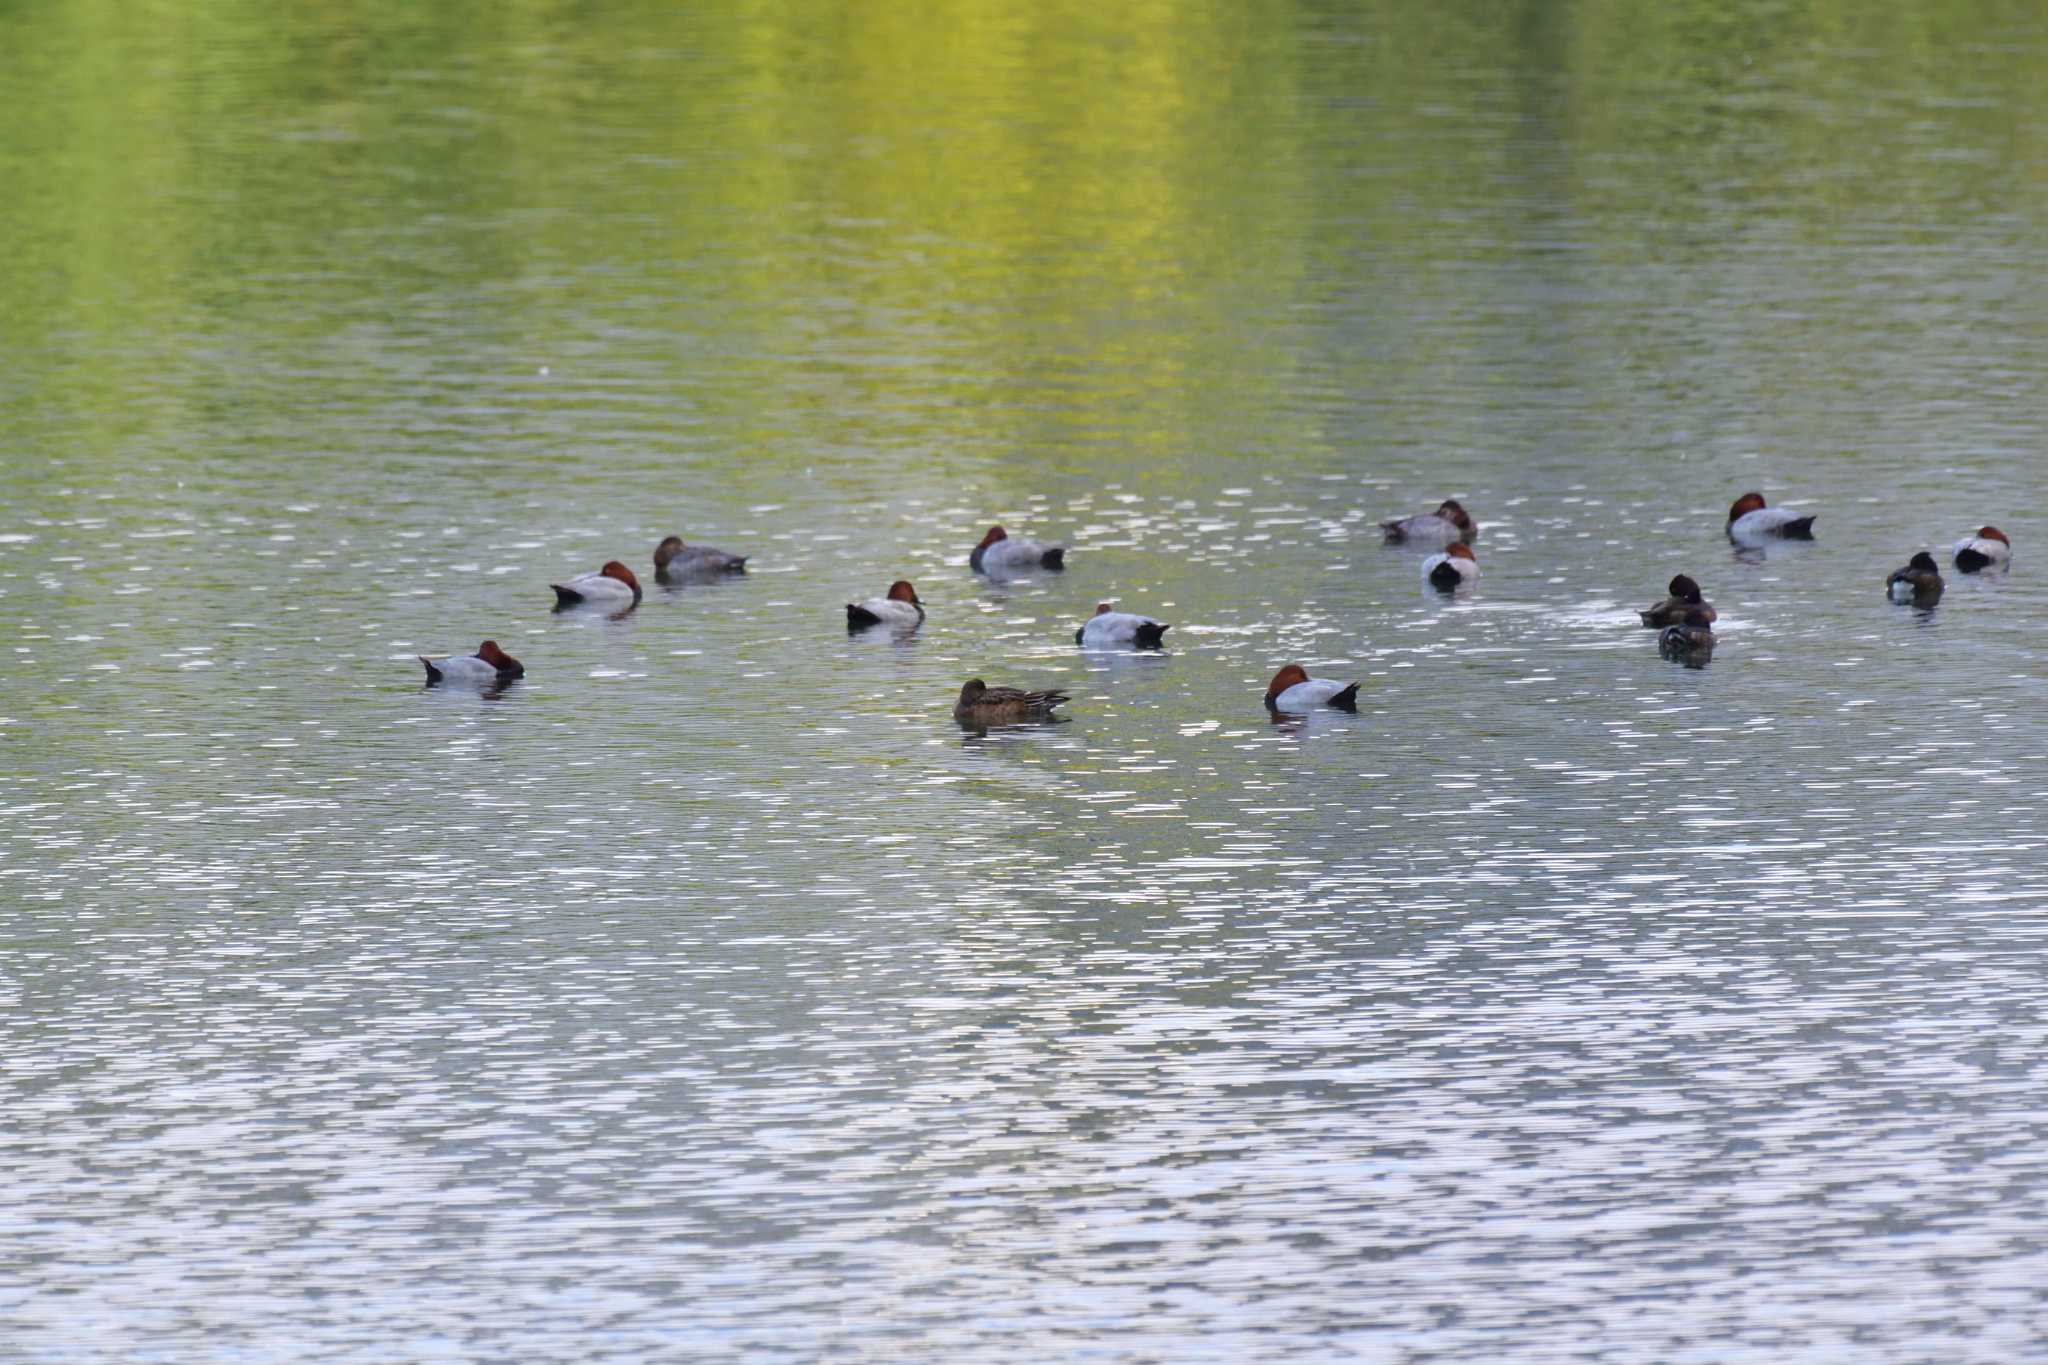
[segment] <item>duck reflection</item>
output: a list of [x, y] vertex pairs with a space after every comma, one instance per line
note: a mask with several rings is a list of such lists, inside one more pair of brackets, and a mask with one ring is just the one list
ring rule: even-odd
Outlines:
[[1689, 668], [1704, 668], [1711, 660], [1717, 639], [1711, 628], [1715, 615], [1711, 608], [1701, 605], [1687, 608], [1677, 623], [1668, 626], [1659, 634], [1658, 647], [1660, 656]]

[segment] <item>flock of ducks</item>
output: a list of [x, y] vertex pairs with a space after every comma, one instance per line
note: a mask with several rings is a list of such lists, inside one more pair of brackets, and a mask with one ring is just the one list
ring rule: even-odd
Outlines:
[[[1694, 579], [1681, 573], [1668, 583], [1668, 598], [1640, 614], [1644, 626], [1660, 629], [1659, 654], [1696, 668], [1710, 660], [1716, 639], [1711, 628], [1718, 616]], [[1813, 539], [1814, 514], [1801, 515], [1788, 509], [1768, 507], [1761, 493], [1750, 492], [1737, 499], [1730, 509], [1727, 526], [1728, 537], [1739, 546], [1755, 546], [1772, 539]], [[1921, 551], [1887, 577], [1886, 590], [1891, 601], [1925, 610], [1935, 606], [1947, 586], [1932, 553]], [[1986, 525], [1951, 547], [1956, 570], [1968, 574], [2003, 570], [2009, 566], [2011, 549], [2008, 537], [1996, 527]]]
[[[1480, 528], [1457, 500], [1445, 500], [1431, 512], [1380, 523], [1386, 542], [1433, 549], [1421, 563], [1421, 578], [1436, 590], [1451, 594], [1476, 584], [1481, 570], [1471, 546]], [[1639, 613], [1644, 627], [1657, 629], [1659, 655], [1697, 668], [1712, 658], [1716, 612], [1693, 577], [1679, 573], [1669, 582], [1666, 599]], [[979, 677], [965, 682], [954, 705], [955, 718], [968, 729], [1048, 720], [1069, 697], [1065, 692], [988, 685]], [[1272, 675], [1263, 698], [1269, 712], [1297, 715], [1324, 708], [1355, 712], [1359, 683], [1311, 677], [1299, 664], [1287, 664]], [[1065, 568], [1065, 547], [1009, 535], [999, 524], [990, 528], [968, 555], [970, 569], [993, 578]], [[524, 676], [524, 666], [492, 640], [484, 640], [474, 655], [421, 659], [429, 686], [449, 684], [495, 691]], [[1725, 531], [1737, 546], [1755, 547], [1774, 539], [1813, 539], [1814, 515], [1768, 506], [1762, 494], [1749, 491], [1731, 505]], [[616, 560], [553, 587], [557, 611], [589, 606], [614, 611], [629, 610], [640, 602], [643, 588], [630, 568]], [[670, 535], [654, 551], [655, 578], [668, 586], [745, 573], [746, 558]], [[1144, 615], [1117, 611], [1106, 601], [1075, 632], [1076, 645], [1091, 649], [1159, 649], [1170, 626]], [[907, 633], [923, 625], [926, 612], [912, 583], [898, 579], [883, 595], [845, 604], [849, 633], [882, 626]], [[1937, 604], [1946, 586], [1935, 558], [1923, 550], [1886, 579], [1888, 598], [1924, 610]], [[1995, 527], [1985, 525], [1952, 547], [1952, 565], [1965, 574], [2003, 571], [2010, 565], [2011, 541]]]

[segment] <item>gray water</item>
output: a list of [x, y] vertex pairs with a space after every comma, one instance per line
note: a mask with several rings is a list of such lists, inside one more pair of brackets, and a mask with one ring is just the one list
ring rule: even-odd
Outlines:
[[[0, 539], [0, 1003], [0, 1358], [21, 1359], [2002, 1360], [2047, 1356], [2042, 651], [2048, 277], [2039, 12], [1930, 4], [1863, 19], [1737, 4], [1633, 16], [1596, 7], [1171, 8], [917, 11], [796, 5], [587, 15], [538, 7], [0, 15], [0, 75], [20, 116], [0, 137]], [[1477, 590], [1444, 599], [1374, 525], [1453, 495], [1482, 522]], [[1886, 602], [1887, 572], [1990, 521], [2014, 540], [2011, 575], [1951, 582], [1932, 614]], [[1666, 663], [1634, 616], [1685, 570], [1722, 613], [1710, 665]], [[969, 734], [949, 712], [964, 678], [1071, 691], [1064, 724]], [[992, 585], [964, 563], [991, 521], [1069, 545], [1067, 572]], [[1746, 488], [1819, 514], [1818, 541], [1738, 556], [1721, 526]], [[1359, 716], [1269, 717], [1264, 681], [1284, 662], [1363, 683]], [[422, 688], [417, 654], [467, 653], [489, 636], [529, 669], [499, 696]], [[551, 614], [549, 584], [616, 557], [648, 588], [631, 615]], [[1163, 654], [1082, 654], [1072, 631], [1101, 599], [1175, 623]], [[746, 578], [664, 590], [648, 557], [668, 532], [754, 556]], [[906, 577], [931, 612], [915, 636], [847, 635], [841, 606]]]

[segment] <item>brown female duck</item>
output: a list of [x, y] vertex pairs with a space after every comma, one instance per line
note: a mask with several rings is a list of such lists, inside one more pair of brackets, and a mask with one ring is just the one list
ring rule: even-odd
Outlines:
[[730, 574], [744, 574], [747, 557], [734, 555], [708, 546], [688, 545], [679, 535], [669, 535], [656, 548], [653, 555], [657, 581], [667, 585]]
[[982, 679], [976, 678], [964, 683], [954, 709], [956, 719], [971, 725], [985, 725], [1049, 719], [1057, 706], [1069, 700], [1068, 695], [1055, 689], [1025, 690], [1008, 687], [988, 687]]
[[1717, 614], [1711, 605], [1704, 601], [1700, 585], [1688, 575], [1679, 574], [1669, 581], [1667, 599], [1639, 613], [1644, 627], [1659, 628], [1680, 624], [1690, 613], [1703, 613], [1705, 623], [1710, 624], [1717, 619]]
[[1906, 566], [1893, 572], [1887, 579], [1887, 594], [1892, 602], [1926, 608], [1934, 606], [1945, 591], [1945, 583], [1931, 554], [1923, 551], [1915, 554]]

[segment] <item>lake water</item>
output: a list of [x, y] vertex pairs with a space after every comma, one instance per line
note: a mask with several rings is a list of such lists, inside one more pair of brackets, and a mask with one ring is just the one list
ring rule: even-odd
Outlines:
[[[429, 7], [18, 7], [0, 14], [0, 618], [9, 624], [0, 686], [0, 1355], [21, 1361], [498, 1359], [2016, 1361], [2048, 1340], [2046, 577], [2048, 476], [2048, 24], [2033, 5], [1422, 5], [717, 3], [613, 10], [464, 1]], [[1477, 591], [1442, 599], [1374, 525], [1453, 495], [1482, 522]], [[2018, 547], [2012, 575], [1952, 581], [1931, 615], [1886, 602], [1887, 572], [1990, 521]], [[1702, 670], [1665, 662], [1634, 616], [1682, 569], [1720, 608], [1720, 649]], [[972, 735], [949, 714], [964, 678], [1072, 691], [1065, 724]], [[1069, 545], [1067, 572], [994, 585], [966, 571], [968, 548], [995, 521]], [[1724, 509], [1747, 487], [1819, 514], [1817, 542], [1733, 554]], [[612, 557], [636, 568], [647, 600], [625, 618], [551, 613], [548, 584]], [[1360, 714], [1275, 724], [1260, 699], [1275, 668], [1362, 680]], [[467, 653], [488, 635], [529, 669], [499, 697], [423, 689], [416, 654]], [[1083, 655], [1071, 632], [1100, 599], [1174, 623], [1164, 654]], [[669, 532], [754, 556], [745, 579], [664, 590], [648, 557]], [[842, 603], [912, 579], [930, 615], [912, 638], [846, 634]]]

